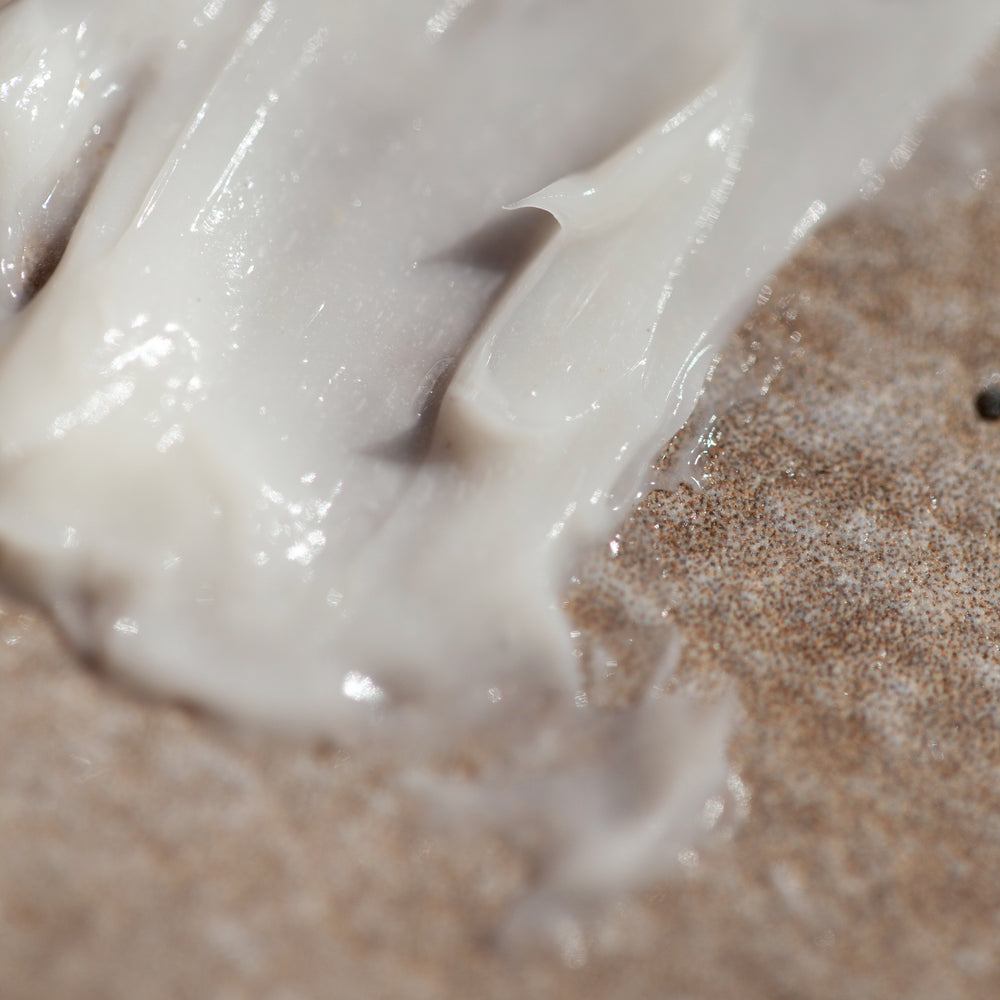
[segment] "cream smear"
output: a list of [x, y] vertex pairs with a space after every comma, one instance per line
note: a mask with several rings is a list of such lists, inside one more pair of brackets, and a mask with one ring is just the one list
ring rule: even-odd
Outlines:
[[[0, 9], [0, 522], [6, 572], [47, 604], [78, 648], [147, 688], [231, 713], [351, 741], [372, 730], [391, 741], [445, 745], [499, 717], [515, 721], [540, 698], [568, 705], [552, 738], [600, 713], [579, 705], [577, 658], [560, 602], [577, 557], [606, 538], [648, 482], [648, 460], [686, 420], [716, 348], [769, 273], [820, 218], [856, 196], [880, 163], [903, 164], [914, 144], [905, 131], [993, 37], [995, 5], [981, 0], [754, 3], [573, 0], [198, 0], [13, 0]], [[563, 882], [622, 882], [722, 776], [723, 723], [686, 728], [675, 710], [643, 708], [600, 744], [628, 748], [593, 770], [602, 816], [624, 771], [667, 753], [660, 729], [682, 734], [693, 777], [642, 793], [642, 823], [576, 827], [577, 849], [560, 861]]]

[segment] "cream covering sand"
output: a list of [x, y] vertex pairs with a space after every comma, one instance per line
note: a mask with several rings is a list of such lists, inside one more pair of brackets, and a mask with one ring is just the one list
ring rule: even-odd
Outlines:
[[[391, 769], [325, 748], [306, 749], [225, 731], [184, 709], [145, 703], [79, 667], [41, 616], [7, 600], [0, 668], [0, 958], [4, 996], [17, 1000], [156, 1000], [177, 997], [482, 997], [906, 998], [983, 997], [998, 992], [1000, 740], [1000, 597], [994, 582], [1000, 562], [1000, 440], [997, 426], [977, 419], [972, 398], [1000, 364], [1000, 202], [993, 174], [1000, 173], [1000, 73], [991, 73], [972, 102], [951, 109], [905, 175], [890, 180], [883, 195], [810, 239], [738, 338], [673, 458], [708, 452], [695, 466], [704, 487], [653, 494], [623, 529], [617, 558], [596, 563], [571, 599], [580, 622], [600, 634], [616, 669], [594, 679], [593, 696], [626, 701], [642, 683], [628, 608], [667, 608], [682, 641], [676, 685], [696, 695], [735, 690], [741, 709], [730, 751], [735, 773], [716, 832], [682, 858], [673, 877], [564, 932], [557, 947], [511, 953], [496, 940], [503, 915], [535, 880], [530, 856], [497, 836], [429, 830]], [[714, 416], [711, 448], [696, 445]]]
[[903, 31], [892, 6], [868, 1], [666, 4], [651, 0], [507, 0], [439, 8], [435, 0], [343, 0], [333, 12], [323, 0], [182, 0], [123, 5], [117, 0], [27, 0], [0, 12], [0, 339], [0, 573], [41, 601], [78, 651], [137, 686], [232, 717], [338, 742], [369, 759], [405, 760], [435, 819], [502, 830], [532, 858], [534, 887], [513, 910], [504, 932], [529, 938], [561, 921], [579, 901], [650, 884], [671, 870], [721, 804], [732, 697], [701, 710], [662, 690], [672, 627], [665, 607], [637, 594], [629, 655], [649, 657], [646, 698], [608, 713], [582, 692], [579, 665], [603, 671], [611, 658], [605, 639], [573, 637], [561, 600], [583, 551], [603, 545], [649, 480], [651, 456], [688, 416], [714, 351], [769, 273], [820, 219], [873, 185], [878, 163], [908, 159], [912, 118], [949, 88], [991, 37], [998, 15], [989, 0], [913, 3]]

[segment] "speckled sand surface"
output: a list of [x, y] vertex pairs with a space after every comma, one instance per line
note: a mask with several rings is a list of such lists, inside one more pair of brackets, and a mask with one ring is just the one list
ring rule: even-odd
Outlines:
[[648, 684], [633, 616], [665, 620], [681, 641], [675, 688], [707, 700], [728, 691], [739, 705], [730, 756], [735, 772], [722, 821], [667, 879], [574, 927], [566, 925], [560, 946], [513, 952], [497, 943], [502, 916], [532, 884], [532, 859], [495, 835], [427, 826], [391, 767], [364, 757], [228, 730], [179, 707], [144, 702], [75, 662], [41, 614], [4, 599], [0, 651], [0, 996], [7, 1000], [164, 1000], [177, 997], [262, 998], [657, 997], [696, 1000], [811, 998], [980, 998], [1000, 994], [1000, 425], [979, 420], [972, 405], [976, 391], [1000, 366], [1000, 181], [1000, 127], [1000, 73], [993, 69], [972, 101], [952, 109], [911, 165], [883, 194], [810, 237], [733, 343], [685, 434], [670, 447], [666, 464], [695, 472], [700, 492], [670, 474], [623, 528], [619, 544], [588, 561], [569, 599], [580, 625], [602, 642], [592, 697], [627, 702]]

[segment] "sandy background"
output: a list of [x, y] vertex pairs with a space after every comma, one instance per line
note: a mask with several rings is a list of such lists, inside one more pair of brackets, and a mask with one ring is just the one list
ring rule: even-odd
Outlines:
[[[614, 653], [611, 667], [590, 679], [594, 694], [628, 702], [649, 684], [640, 658], [630, 657], [634, 607], [661, 607], [682, 642], [674, 689], [707, 701], [728, 690], [740, 706], [729, 754], [733, 769], [722, 819], [664, 880], [561, 929], [535, 949], [510, 950], [497, 937], [505, 916], [537, 878], [532, 856], [496, 834], [428, 826], [394, 770], [365, 756], [226, 729], [184, 708], [139, 699], [76, 662], [41, 613], [4, 598], [0, 634], [0, 996], [14, 1000], [154, 1000], [179, 997], [247, 998], [656, 997], [662, 1000], [985, 997], [1000, 992], [1000, 428], [976, 416], [974, 395], [1000, 366], [1000, 75], [995, 67], [937, 123], [912, 164], [878, 195], [807, 240], [734, 340], [687, 430], [667, 451], [663, 483], [622, 528], [618, 557], [593, 557], [569, 599], [576, 621]], [[872, 193], [883, 182], [874, 174], [858, 181]]]

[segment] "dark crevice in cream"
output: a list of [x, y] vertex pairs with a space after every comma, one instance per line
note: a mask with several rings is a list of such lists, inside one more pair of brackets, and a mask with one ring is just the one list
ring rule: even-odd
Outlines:
[[41, 292], [57, 271], [79, 222], [100, 180], [129, 115], [131, 101], [100, 124], [99, 132], [84, 142], [72, 166], [57, 179], [43, 204], [22, 209], [21, 219], [22, 239], [20, 261], [15, 261], [7, 280], [7, 289], [14, 312], [22, 310]]
[[[477, 269], [496, 273], [501, 279], [484, 307], [481, 320], [468, 330], [469, 339], [558, 228], [558, 224], [548, 212], [532, 208], [525, 208], [502, 214], [444, 252], [432, 258], [429, 263], [441, 262], [458, 263]], [[372, 456], [392, 461], [415, 464], [426, 459], [442, 400], [458, 364], [461, 354], [442, 358], [429, 374], [419, 392], [414, 424], [401, 434], [373, 446], [368, 450]]]

